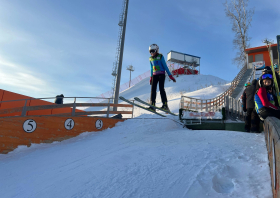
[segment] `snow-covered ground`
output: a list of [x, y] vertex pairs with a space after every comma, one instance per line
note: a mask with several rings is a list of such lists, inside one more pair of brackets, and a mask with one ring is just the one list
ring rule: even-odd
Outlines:
[[[77, 137], [67, 140], [50, 144], [33, 144], [29, 148], [22, 146], [6, 155], [0, 155], [0, 197], [7, 198], [15, 197], [22, 198], [28, 197], [33, 198], [65, 197], [86, 198], [150, 198], [200, 198], [209, 197], [219, 198], [228, 197], [249, 198], [253, 197], [266, 198], [272, 197], [267, 153], [263, 133], [259, 134], [225, 131], [198, 131], [185, 129], [175, 122], [167, 118], [161, 118], [155, 115], [140, 110], [135, 112], [136, 118], [128, 120], [122, 123], [118, 123], [116, 127], [96, 133], [84, 133]], [[166, 86], [170, 109], [178, 112], [180, 95], [184, 94], [195, 97], [213, 98], [229, 86], [218, 83], [221, 79], [211, 76], [202, 76], [177, 78], [177, 83], [167, 81]], [[143, 83], [143, 88], [135, 86], [120, 95], [131, 99], [136, 96], [145, 99], [149, 96], [149, 87]], [[212, 79], [212, 86], [197, 90], [201, 86], [199, 78], [204, 78], [208, 77]], [[187, 93], [179, 93], [185, 89]], [[157, 104], [160, 105], [160, 96]]]
[[[181, 95], [185, 95], [191, 97], [205, 99], [210, 99], [215, 97], [225, 91], [230, 87], [230, 83], [220, 78], [210, 75], [182, 75], [176, 78], [176, 83], [167, 79], [165, 81], [165, 89], [167, 96], [168, 101], [168, 105], [171, 111], [178, 113]], [[151, 87], [149, 83], [149, 78], [146, 78], [134, 86], [119, 94], [127, 99], [132, 100], [136, 97], [148, 102], [150, 98], [150, 93]], [[145, 114], [153, 114], [139, 108], [137, 106], [134, 110], [134, 117], [136, 117]], [[156, 100], [156, 106], [162, 107], [160, 94], [158, 89]], [[96, 107], [92, 107], [85, 110], [89, 111], [106, 110], [105, 108]], [[118, 108], [118, 110], [131, 110], [128, 108]], [[130, 118], [132, 116], [123, 115], [123, 117]], [[124, 104], [126, 103], [119, 100], [120, 103]], [[103, 101], [106, 103], [108, 101]]]

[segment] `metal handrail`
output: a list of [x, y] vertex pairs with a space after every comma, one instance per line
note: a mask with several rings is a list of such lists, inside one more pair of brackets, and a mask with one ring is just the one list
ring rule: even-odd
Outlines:
[[[240, 80], [246, 71], [247, 67], [245, 66], [244, 66], [237, 75], [231, 83], [231, 86], [224, 92], [220, 94], [214, 98], [210, 99], [199, 99], [186, 96], [181, 96], [180, 108], [183, 109], [184, 109], [185, 105], [184, 98], [186, 98], [190, 100], [190, 102], [187, 102], [190, 104], [189, 109], [198, 111], [198, 108], [201, 112], [202, 111], [205, 109], [207, 112], [210, 108], [210, 110], [221, 110], [226, 104], [226, 97], [230, 97], [231, 96], [233, 91], [237, 86], [237, 85], [240, 81]], [[195, 108], [191, 108], [193, 107], [193, 104], [195, 104]], [[198, 107], [199, 104], [200, 108], [200, 110]], [[192, 101], [195, 100], [195, 102]], [[210, 104], [210, 106], [207, 105]]]
[[18, 101], [33, 100], [38, 100], [49, 99], [64, 98], [64, 99], [67, 98], [75, 98], [73, 99], [78, 98], [97, 98], [106, 100], [107, 99], [113, 99], [115, 98], [110, 98], [96, 97], [49, 97], [45, 98], [30, 98], [26, 99], [12, 100], [4, 101], [0, 101], [0, 103], [5, 102], [13, 102]]
[[[51, 97], [47, 98], [32, 98], [15, 100], [3, 101], [0, 102], [8, 102], [25, 101], [24, 105], [22, 107], [18, 107], [5, 109], [0, 109], [0, 115], [3, 114], [7, 114], [12, 113], [21, 112], [21, 116], [26, 116], [27, 111], [41, 110], [54, 109], [63, 108], [67, 107], [72, 108], [70, 115], [74, 116], [78, 114], [79, 115], [101, 114], [107, 114], [107, 117], [109, 117], [109, 114], [113, 112], [114, 114], [119, 112], [117, 111], [110, 111], [110, 107], [118, 106], [119, 107], [131, 107], [132, 111], [120, 111], [120, 113], [125, 114], [132, 114], [132, 118], [133, 117], [133, 105], [125, 104], [114, 104], [110, 103], [111, 98], [101, 98], [103, 99], [107, 99], [109, 103], [76, 103], [76, 99], [79, 98], [94, 98], [92, 97]], [[51, 104], [45, 105], [27, 106], [27, 101], [30, 100], [52, 99], [54, 99], [55, 98], [74, 98], [74, 103], [60, 104]], [[94, 111], [86, 112], [82, 113], [82, 112], [77, 113], [76, 111], [76, 107], [85, 107], [96, 106], [107, 106], [107, 111]], [[68, 113], [65, 113], [61, 115], [68, 115]], [[53, 116], [57, 115], [58, 114], [53, 114]], [[100, 97], [95, 97], [98, 98]]]

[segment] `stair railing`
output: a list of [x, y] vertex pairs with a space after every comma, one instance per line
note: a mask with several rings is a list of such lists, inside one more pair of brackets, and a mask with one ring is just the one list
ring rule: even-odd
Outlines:
[[208, 112], [215, 111], [221, 111], [223, 107], [224, 107], [229, 116], [231, 116], [244, 117], [244, 113], [242, 107], [241, 101], [235, 99], [231, 97], [232, 94], [235, 89], [243, 76], [247, 69], [247, 66], [244, 66], [236, 76], [231, 83], [231, 86], [224, 92], [214, 98], [210, 99], [199, 99], [186, 96], [181, 96], [180, 109], [182, 109], [192, 111], [200, 111], [200, 112], [204, 111]]

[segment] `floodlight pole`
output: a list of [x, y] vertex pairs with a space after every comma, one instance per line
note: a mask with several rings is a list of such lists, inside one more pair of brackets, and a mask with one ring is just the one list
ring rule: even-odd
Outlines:
[[132, 65], [131, 65], [127, 67], [128, 68], [126, 69], [130, 71], [130, 77], [129, 86], [130, 88], [131, 78], [131, 72], [135, 70], [134, 69]]
[[[116, 82], [114, 98], [114, 104], [118, 104], [119, 94], [120, 83], [121, 77], [122, 63], [123, 57], [123, 53], [125, 37], [126, 26], [127, 18], [128, 6], [129, 0], [126, 0], [125, 15], [123, 25], [122, 33], [121, 46], [120, 51], [120, 55], [118, 63], [118, 69], [116, 78]], [[115, 105], [113, 108], [113, 111], [117, 111], [117, 107]]]

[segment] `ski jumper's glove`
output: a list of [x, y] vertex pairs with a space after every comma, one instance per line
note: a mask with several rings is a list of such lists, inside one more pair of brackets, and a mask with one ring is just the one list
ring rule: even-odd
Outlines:
[[169, 78], [174, 82], [176, 82], [176, 79], [171, 75], [169, 75]]
[[150, 77], [150, 86], [152, 83], [152, 77]]

